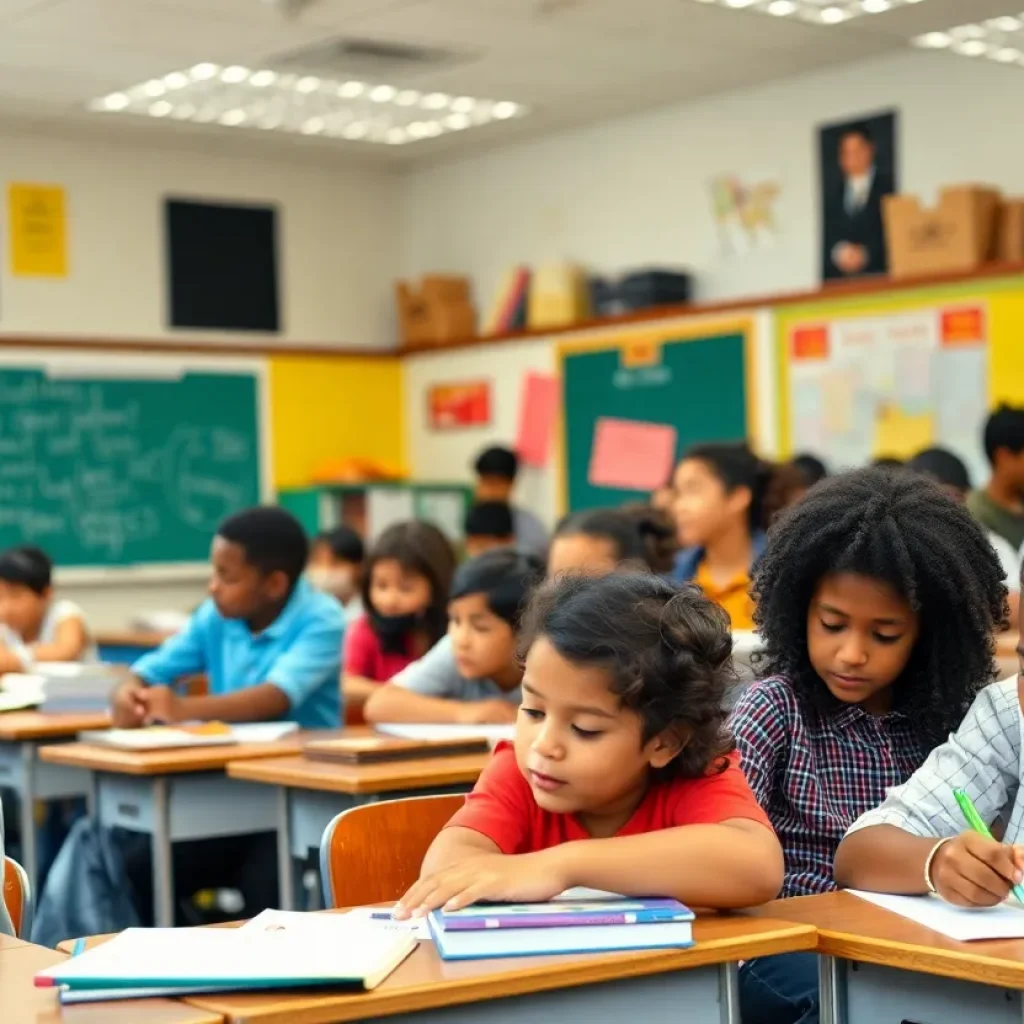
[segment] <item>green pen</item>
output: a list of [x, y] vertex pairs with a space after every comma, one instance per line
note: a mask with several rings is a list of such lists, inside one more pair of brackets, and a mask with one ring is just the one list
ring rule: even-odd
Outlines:
[[[961, 789], [954, 789], [953, 794], [970, 828], [983, 837], [994, 840], [994, 838], [965, 790]], [[1024, 886], [1015, 883], [1012, 887], [1014, 895], [1020, 903], [1024, 905]]]

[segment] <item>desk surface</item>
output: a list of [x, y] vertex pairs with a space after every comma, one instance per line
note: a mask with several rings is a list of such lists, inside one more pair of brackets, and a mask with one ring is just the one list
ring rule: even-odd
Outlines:
[[13, 741], [44, 739], [55, 739], [75, 735], [82, 730], [106, 728], [110, 724], [107, 712], [98, 712], [83, 714], [45, 714], [35, 711], [17, 711], [0, 714], [0, 740]]
[[[353, 794], [390, 792], [473, 784], [489, 760], [490, 753], [414, 759], [361, 765], [309, 760], [300, 755], [228, 763], [227, 773], [230, 777], [268, 784], [304, 789]], [[359, 730], [351, 729], [346, 735], [353, 735]]]
[[66, 955], [47, 948], [24, 944], [18, 948], [0, 949], [0, 1020], [5, 1024], [222, 1024], [223, 1015], [174, 1000], [156, 999], [123, 1001], [60, 1007], [55, 990], [34, 988], [34, 973], [67, 959]]
[[761, 918], [737, 916], [707, 916], [695, 923], [695, 946], [687, 950], [617, 954], [445, 962], [439, 958], [432, 943], [422, 941], [412, 955], [374, 992], [354, 995], [332, 994], [213, 995], [188, 998], [191, 1005], [249, 1024], [323, 1024], [361, 1020], [473, 1002], [717, 964], [759, 956], [814, 949], [816, 933], [812, 927]]
[[818, 951], [826, 955], [1009, 988], [1024, 989], [1024, 940], [1010, 940], [959, 942], [847, 893], [837, 893], [775, 901], [751, 912], [754, 916], [785, 920], [812, 925], [818, 929]]
[[153, 751], [129, 751], [79, 742], [39, 748], [39, 757], [44, 761], [102, 772], [146, 776], [188, 773], [223, 769], [230, 761], [279, 756], [296, 753], [311, 734], [298, 732], [280, 741], [255, 744], [226, 744], [222, 746], [195, 747]]

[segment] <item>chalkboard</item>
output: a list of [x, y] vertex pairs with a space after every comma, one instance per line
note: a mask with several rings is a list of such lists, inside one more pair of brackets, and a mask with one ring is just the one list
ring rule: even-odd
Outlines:
[[561, 351], [563, 396], [565, 497], [566, 511], [616, 505], [646, 497], [644, 493], [592, 485], [588, 479], [595, 427], [601, 416], [672, 425], [677, 429], [677, 458], [693, 444], [710, 440], [739, 441], [748, 437], [746, 359], [747, 336], [743, 330], [686, 338], [651, 341], [649, 331], [632, 350], [629, 342], [611, 340], [600, 348], [588, 347], [575, 351], [568, 345]]
[[41, 369], [0, 367], [0, 547], [24, 543], [37, 544], [47, 551], [58, 567], [109, 567], [206, 561], [216, 524], [226, 515], [261, 500], [258, 379], [255, 372], [187, 372], [151, 379], [58, 376]]

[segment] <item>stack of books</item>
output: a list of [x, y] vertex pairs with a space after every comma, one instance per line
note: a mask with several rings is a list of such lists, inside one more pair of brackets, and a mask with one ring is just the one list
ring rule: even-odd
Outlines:
[[529, 904], [477, 904], [456, 912], [433, 911], [428, 918], [430, 929], [440, 955], [447, 960], [686, 948], [693, 944], [692, 925], [695, 916], [686, 906], [672, 899], [632, 899], [611, 897], [571, 899]]
[[2, 691], [12, 700], [19, 700], [24, 707], [35, 706], [44, 713], [86, 713], [107, 711], [110, 704], [110, 696], [119, 679], [111, 666], [98, 663], [66, 663], [50, 662], [34, 665], [30, 674], [7, 673], [2, 679]]

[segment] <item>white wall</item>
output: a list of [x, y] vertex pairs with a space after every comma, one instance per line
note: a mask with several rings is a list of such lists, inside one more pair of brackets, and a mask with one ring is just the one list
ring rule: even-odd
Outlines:
[[[816, 126], [889, 107], [900, 108], [900, 165], [904, 190], [932, 192], [941, 182], [990, 181], [1018, 194], [1024, 192], [1024, 138], [1016, 129], [1024, 80], [1020, 69], [947, 55], [906, 52], [614, 121], [542, 140], [512, 145], [473, 158], [408, 173], [403, 189], [403, 261], [407, 274], [432, 269], [471, 273], [477, 281], [479, 303], [485, 310], [507, 266], [573, 258], [601, 272], [648, 265], [689, 266], [696, 272], [700, 298], [721, 299], [816, 287], [819, 273]], [[727, 171], [748, 179], [777, 175], [783, 190], [777, 209], [781, 230], [776, 248], [730, 259], [722, 258], [708, 200], [708, 180]]]
[[[29, 134], [21, 127], [0, 126], [1, 182], [59, 183], [68, 191], [70, 276], [65, 280], [17, 278], [11, 275], [6, 236], [0, 247], [0, 337], [32, 334], [134, 339], [189, 338], [194, 332], [169, 331], [165, 325], [163, 215], [164, 196], [274, 203], [279, 209], [279, 270], [283, 332], [269, 340], [323, 345], [382, 346], [394, 344], [392, 281], [398, 266], [398, 182], [389, 172], [329, 162], [310, 163], [310, 157], [297, 155], [294, 161], [219, 148], [175, 147], [173, 143], [144, 137], [142, 142]], [[247, 344], [262, 339], [245, 333], [220, 336]], [[212, 338], [215, 332], [199, 332], [199, 337]]]

